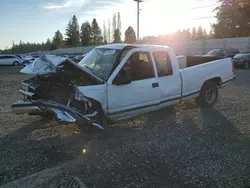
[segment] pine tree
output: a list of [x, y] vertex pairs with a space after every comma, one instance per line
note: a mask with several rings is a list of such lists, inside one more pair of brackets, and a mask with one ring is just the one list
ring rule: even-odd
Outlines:
[[192, 39], [195, 40], [196, 38], [196, 29], [197, 28], [193, 27], [192, 32]]
[[53, 38], [52, 43], [53, 49], [62, 48], [64, 47], [64, 42], [62, 33], [58, 30], [55, 32], [55, 34]]
[[112, 29], [113, 41], [116, 39], [114, 39], [116, 28], [117, 30], [117, 22], [116, 17], [116, 13], [114, 13], [113, 16], [112, 25]]
[[103, 43], [103, 38], [101, 34], [102, 34], [102, 32], [95, 18], [94, 18], [92, 22], [92, 44], [94, 45], [98, 45]]
[[80, 37], [81, 39], [81, 44], [82, 46], [86, 46], [91, 44], [91, 35], [92, 29], [89, 23], [90, 22], [86, 22], [82, 24], [81, 29]]
[[210, 29], [209, 34], [209, 38], [212, 39], [214, 35], [212, 29]]
[[199, 40], [203, 39], [203, 30], [201, 26], [199, 26], [197, 32], [197, 36], [195, 37]]
[[191, 34], [190, 29], [186, 29], [188, 30], [185, 30], [185, 38], [186, 40], [190, 40], [192, 37], [192, 32]]
[[124, 42], [127, 43], [136, 43], [136, 34], [134, 30], [130, 25], [127, 30], [125, 32], [125, 38]]
[[[51, 39], [48, 38], [45, 44], [45, 49], [47, 50], [51, 50], [52, 46], [52, 44]], [[23, 43], [20, 43], [22, 47], [23, 45], [24, 47]]]
[[121, 41], [121, 33], [119, 29], [116, 29], [114, 32], [114, 37], [113, 35], [114, 40], [113, 43], [120, 43]]
[[206, 29], [203, 29], [203, 38], [205, 39], [209, 38], [208, 37]]
[[108, 39], [108, 43], [111, 43], [111, 25], [110, 20], [109, 18], [108, 23], [107, 35], [108, 37], [107, 36]]
[[117, 17], [117, 28], [120, 32], [121, 30], [121, 17], [120, 12], [118, 12]]
[[104, 44], [107, 44], [108, 38], [107, 34], [107, 30], [105, 21], [104, 20], [103, 27], [103, 32]]
[[76, 16], [74, 15], [72, 18], [72, 20], [70, 20], [66, 29], [66, 45], [69, 47], [73, 47], [78, 46], [80, 45], [80, 41], [79, 26]]

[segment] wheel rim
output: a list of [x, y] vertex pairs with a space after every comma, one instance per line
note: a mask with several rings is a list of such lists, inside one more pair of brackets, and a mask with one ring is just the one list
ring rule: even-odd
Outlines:
[[14, 66], [18, 66], [20, 64], [18, 62], [14, 62]]
[[205, 99], [207, 103], [212, 104], [216, 98], [216, 95], [215, 91], [211, 88], [207, 88], [205, 91]]
[[246, 69], [249, 68], [249, 64], [247, 63], [245, 63], [244, 65], [244, 69], [245, 67]]

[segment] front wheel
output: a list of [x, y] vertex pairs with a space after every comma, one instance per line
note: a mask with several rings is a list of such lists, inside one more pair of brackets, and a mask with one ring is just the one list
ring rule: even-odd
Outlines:
[[198, 98], [196, 98], [196, 103], [202, 108], [209, 108], [213, 107], [216, 102], [218, 98], [218, 87], [216, 83], [211, 81], [208, 81], [203, 85]]
[[15, 61], [13, 64], [13, 66], [19, 66], [20, 65], [19, 62]]

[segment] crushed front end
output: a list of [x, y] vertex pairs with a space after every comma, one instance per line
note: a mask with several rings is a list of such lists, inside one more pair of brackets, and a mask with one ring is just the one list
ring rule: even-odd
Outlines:
[[100, 129], [104, 129], [100, 124], [100, 112], [96, 109], [91, 100], [83, 95], [77, 88], [78, 85], [82, 86], [97, 85], [99, 84], [98, 80], [94, 79], [92, 76], [87, 74], [76, 66], [71, 61], [66, 60], [63, 64], [60, 64], [60, 68], [56, 67], [56, 72], [49, 72], [46, 74], [39, 75], [39, 74], [29, 79], [22, 82], [20, 89], [20, 99], [12, 105], [12, 112], [16, 114], [45, 115], [49, 114], [55, 117], [55, 119], [61, 122], [73, 123], [77, 123], [83, 125], [92, 125]]
[[12, 104], [12, 112], [16, 114], [23, 114], [38, 115], [42, 115], [49, 114], [53, 115], [56, 119], [57, 120], [61, 122], [74, 123], [79, 123], [88, 125], [92, 125], [99, 128], [99, 129], [103, 129], [103, 126], [100, 125], [96, 116], [98, 116], [98, 112], [94, 110], [94, 112], [89, 114], [85, 114], [81, 111], [75, 108], [61, 104], [55, 101], [43, 99], [38, 99], [40, 100], [22, 100], [15, 102], [17, 103]]

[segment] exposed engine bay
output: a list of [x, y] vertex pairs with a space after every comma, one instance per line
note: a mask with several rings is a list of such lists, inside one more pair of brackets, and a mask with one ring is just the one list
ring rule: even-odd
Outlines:
[[81, 122], [93, 124], [99, 128], [103, 128], [96, 122], [97, 117], [100, 116], [98, 109], [96, 108], [95, 101], [90, 100], [86, 97], [81, 97], [79, 101], [79, 93], [77, 90], [77, 86], [82, 86], [97, 85], [101, 83], [101, 82], [90, 74], [89, 74], [78, 67], [73, 63], [66, 59], [60, 66], [55, 66], [55, 72], [50, 73], [46, 74], [37, 75], [29, 79], [22, 82], [21, 85], [20, 92], [22, 96], [22, 100], [17, 102], [12, 105], [12, 111], [17, 114], [28, 113], [31, 115], [40, 115], [48, 113], [52, 114], [60, 121], [75, 123], [81, 121]]

